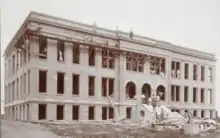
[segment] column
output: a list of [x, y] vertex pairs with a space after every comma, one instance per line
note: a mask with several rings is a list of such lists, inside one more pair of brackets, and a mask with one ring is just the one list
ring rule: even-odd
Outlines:
[[209, 110], [204, 110], [205, 112], [205, 118], [210, 118], [210, 114]]
[[88, 120], [88, 105], [80, 105], [80, 111], [79, 109], [80, 113], [79, 116], [80, 114], [79, 119], [80, 120]]
[[30, 113], [29, 111], [30, 115], [30, 121], [38, 121], [38, 113], [39, 115], [38, 110], [38, 104], [36, 103], [30, 103], [29, 105], [29, 109]]
[[180, 76], [181, 80], [185, 80], [185, 66], [184, 68], [185, 64], [184, 61], [180, 61]]
[[[34, 37], [31, 38], [30, 45], [30, 52], [33, 53], [39, 53], [39, 38], [34, 36]], [[33, 54], [32, 53], [30, 59], [31, 63], [37, 62], [39, 57], [40, 56]], [[19, 62], [21, 59], [21, 52], [19, 55]]]
[[102, 53], [101, 49], [96, 49], [95, 63], [96, 71], [95, 86], [95, 95], [97, 99], [101, 99], [102, 97], [101, 92], [102, 94], [102, 77], [100, 71], [101, 73], [102, 67]]
[[213, 83], [212, 81], [213, 85], [212, 90], [212, 96], [211, 94], [212, 98], [211, 96], [212, 100], [212, 105], [215, 106], [216, 104], [216, 86], [215, 88], [216, 80], [216, 66], [213, 66], [212, 69], [212, 75]]
[[197, 110], [197, 117], [201, 118], [201, 110]]
[[189, 73], [188, 71], [189, 75], [189, 80], [193, 80], [193, 63], [189, 62], [189, 71], [188, 69]]
[[198, 88], [197, 86], [197, 93], [196, 97], [197, 95], [196, 99], [196, 103], [200, 104], [201, 102], [201, 88]]
[[73, 57], [72, 53], [73, 49], [73, 45], [74, 44], [70, 43], [65, 42], [65, 48], [64, 52], [65, 50], [64, 56], [64, 60], [67, 65], [72, 65], [72, 61]]
[[65, 104], [64, 111], [64, 120], [68, 121], [72, 121], [72, 105], [70, 104]]
[[209, 81], [209, 75], [208, 74], [209, 70], [209, 66], [207, 65], [204, 66], [205, 72], [204, 70], [205, 74], [204, 72], [205, 81], [203, 82], [208, 83]]
[[210, 89], [206, 88], [204, 90], [204, 101], [205, 105], [209, 104], [209, 90]]
[[47, 113], [46, 118], [48, 120], [56, 120], [56, 104], [54, 104], [48, 103], [46, 109], [47, 110], [46, 113]]
[[189, 86], [188, 87], [188, 103], [192, 104], [193, 102], [193, 87]]
[[48, 61], [52, 62], [56, 62], [57, 60], [57, 41], [55, 41], [57, 40], [47, 39], [47, 55]]
[[96, 106], [95, 107], [95, 120], [97, 121], [101, 121], [102, 119], [102, 106], [98, 105]]
[[24, 117], [23, 113], [24, 115], [23, 109], [23, 105], [20, 105], [20, 110], [21, 120], [25, 120], [24, 119], [23, 117]]
[[[34, 67], [30, 69], [30, 94], [31, 96], [35, 96], [38, 95], [39, 91], [39, 69], [38, 71], [37, 67]], [[20, 81], [21, 83], [21, 78]], [[21, 92], [20, 93], [21, 95]]]
[[89, 56], [88, 57], [89, 53], [89, 48], [86, 46], [80, 45], [80, 63], [85, 66], [88, 66], [88, 62]]
[[198, 64], [197, 67], [197, 79], [200, 83], [201, 81], [201, 65]]
[[27, 117], [27, 104], [24, 104], [24, 120], [28, 120]]
[[65, 79], [64, 79], [65, 81], [64, 86], [65, 84], [64, 90], [64, 92], [65, 90], [64, 95], [68, 96], [72, 96], [72, 69], [71, 71], [72, 61], [73, 57], [72, 56], [73, 44], [71, 43], [66, 43], [65, 41], [65, 48], [64, 53], [65, 51], [64, 56], [64, 61], [69, 70], [65, 73]]
[[180, 85], [180, 100], [181, 104], [184, 104], [184, 86], [182, 85]]

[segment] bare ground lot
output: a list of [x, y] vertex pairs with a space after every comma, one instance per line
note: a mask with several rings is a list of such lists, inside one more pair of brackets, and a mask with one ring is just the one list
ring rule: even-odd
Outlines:
[[[119, 137], [130, 138], [128, 137], [135, 138], [189, 138], [189, 136], [184, 136], [182, 131], [176, 130], [170, 130], [156, 131], [155, 129], [145, 128], [138, 127], [137, 125], [124, 125], [102, 124], [92, 124], [88, 123], [74, 124], [68, 125], [70, 124], [50, 124], [46, 123], [36, 124], [24, 122], [14, 121], [10, 121], [2, 120], [1, 122], [1, 126], [2, 138], [68, 138], [66, 137], [73, 138], [87, 138], [91, 137], [106, 138], [115, 138]], [[191, 138], [220, 138], [220, 130], [218, 130], [211, 132], [207, 133], [203, 133], [202, 132], [200, 136], [190, 137]]]

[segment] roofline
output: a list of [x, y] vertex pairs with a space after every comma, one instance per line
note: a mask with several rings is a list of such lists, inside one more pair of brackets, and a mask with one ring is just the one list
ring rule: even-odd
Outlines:
[[[9, 43], [4, 52], [3, 56], [5, 56], [6, 52], [16, 40], [21, 34], [22, 36], [22, 32], [24, 29], [26, 24], [30, 21], [36, 17], [33, 16], [47, 17], [45, 18], [53, 19], [61, 21], [68, 23], [72, 24], [70, 25], [65, 25], [68, 26], [72, 26], [73, 29], [77, 27], [73, 27], [75, 24], [75, 26], [77, 25], [81, 27], [86, 27], [90, 29], [94, 27], [93, 26], [89, 24], [74, 21], [57, 17], [43, 13], [35, 12], [36, 11], [31, 11], [26, 18], [18, 30], [15, 35]], [[135, 34], [134, 37], [140, 39], [151, 41], [153, 41], [159, 46], [164, 49], [164, 48], [171, 49], [175, 52], [176, 51], [185, 50], [194, 52], [200, 54], [204, 54], [208, 56], [210, 57], [208, 58], [214, 58], [211, 60], [217, 60], [215, 55], [214, 54], [201, 51], [195, 49], [189, 48], [184, 47], [175, 45], [171, 43], [163, 41], [150, 38], [143, 36], [142, 36]], [[106, 28], [96, 26], [97, 30], [100, 31], [106, 31], [104, 32], [109, 33], [113, 34], [108, 36], [115, 37], [116, 39], [116, 34], [115, 30], [111, 30]], [[125, 36], [129, 36], [129, 33], [120, 30], [121, 35]], [[128, 41], [136, 43], [135, 42], [135, 41], [139, 41], [141, 40], [130, 39]], [[101, 35], [104, 36], [109, 34], [107, 34], [101, 33], [97, 35]], [[85, 31], [89, 31], [88, 29], [80, 28], [80, 29]], [[179, 49], [180, 50], [175, 50], [175, 49]], [[44, 22], [46, 21], [41, 21]], [[197, 57], [200, 58], [202, 57]], [[207, 59], [210, 60], [212, 59]], [[121, 39], [120, 37], [119, 39]], [[180, 51], [179, 53], [181, 53]], [[163, 46], [164, 45], [166, 46]]]

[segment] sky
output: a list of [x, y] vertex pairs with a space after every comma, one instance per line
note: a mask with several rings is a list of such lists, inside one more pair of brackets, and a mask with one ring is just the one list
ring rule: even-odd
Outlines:
[[[169, 42], [186, 47], [216, 54], [216, 58], [220, 59], [220, 52], [219, 48], [220, 44], [220, 0], [0, 0], [1, 12], [1, 55], [14, 35], [30, 11], [36, 11], [72, 20], [90, 24], [96, 23], [99, 26], [115, 30], [117, 25], [121, 29], [119, 30], [128, 31], [132, 28], [134, 33], [153, 38]], [[218, 101], [216, 108], [220, 111], [220, 94], [217, 92], [220, 90], [220, 86], [216, 85], [217, 89], [216, 101]], [[4, 76], [3, 67], [3, 58], [1, 58], [2, 81]], [[220, 73], [217, 72], [217, 81], [216, 84], [220, 84]], [[217, 61], [217, 71], [220, 69], [220, 61]], [[3, 81], [2, 82], [2, 93], [4, 88]]]

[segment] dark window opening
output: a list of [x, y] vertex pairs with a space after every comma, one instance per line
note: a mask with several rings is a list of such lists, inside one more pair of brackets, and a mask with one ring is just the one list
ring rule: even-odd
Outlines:
[[57, 105], [57, 120], [63, 120], [64, 118], [64, 105]]
[[103, 68], [107, 68], [114, 69], [114, 68], [115, 64], [114, 66], [115, 62], [114, 52], [107, 49], [103, 49], [102, 52], [102, 66]]
[[94, 96], [95, 94], [95, 77], [93, 76], [89, 76], [89, 96]]
[[201, 111], [201, 118], [204, 118], [205, 116], [205, 112], [203, 111]]
[[40, 53], [39, 58], [42, 59], [46, 59], [47, 57], [47, 41], [46, 37], [42, 37], [42, 35], [39, 39], [39, 55]]
[[196, 102], [197, 92], [197, 88], [193, 88], [193, 102]]
[[188, 64], [186, 62], [184, 66], [185, 66], [184, 72], [185, 70], [184, 74], [186, 75], [184, 75], [185, 79], [188, 79]]
[[127, 107], [126, 109], [126, 113], [127, 119], [131, 119], [131, 112], [132, 108], [131, 107]]
[[38, 119], [41, 120], [46, 119], [46, 112], [47, 108], [46, 110], [46, 104], [39, 104], [38, 107]]
[[89, 106], [89, 112], [88, 110], [89, 114], [88, 120], [89, 119], [90, 120], [94, 120], [95, 118], [95, 107], [93, 106]]
[[107, 78], [102, 78], [102, 96], [105, 97], [107, 96]]
[[205, 70], [204, 66], [201, 66], [201, 81], [202, 81], [206, 80], [204, 78], [205, 74], [204, 76]]
[[132, 53], [127, 53], [126, 58], [126, 69], [132, 71], [140, 72], [144, 72], [144, 56], [140, 54]]
[[107, 107], [102, 107], [102, 120], [107, 120]]
[[184, 102], [188, 102], [188, 87], [185, 86], [184, 89]]
[[109, 119], [113, 119], [114, 117], [114, 108], [113, 107], [109, 107]]
[[73, 105], [72, 108], [72, 120], [79, 120], [79, 106], [75, 105]]
[[204, 103], [204, 88], [202, 88], [201, 91], [201, 103]]
[[64, 94], [64, 73], [57, 73], [57, 93], [60, 94]]
[[197, 111], [195, 109], [193, 112], [193, 116], [196, 117], [197, 117]]
[[64, 53], [65, 55], [64, 48], [65, 50], [64, 42], [62, 41], [58, 41], [57, 46], [57, 61], [64, 62], [64, 56], [65, 58]]
[[128, 82], [126, 86], [126, 96], [127, 98], [131, 98], [131, 99], [135, 98], [136, 92], [136, 87], [134, 83], [132, 82]]
[[93, 48], [89, 47], [89, 65], [91, 66], [95, 66], [95, 48]]
[[80, 63], [80, 48], [79, 44], [75, 44], [74, 43], [72, 52], [73, 54], [73, 63], [78, 64]]
[[72, 84], [73, 82], [72, 87], [72, 94], [75, 95], [79, 95], [79, 75], [77, 74], [73, 74], [72, 77]]
[[39, 92], [46, 93], [47, 89], [46, 91], [47, 87], [46, 84], [47, 86], [47, 71], [39, 71]]
[[197, 65], [193, 65], [193, 80], [197, 80]]
[[112, 96], [114, 92], [114, 79], [109, 79], [109, 96]]

